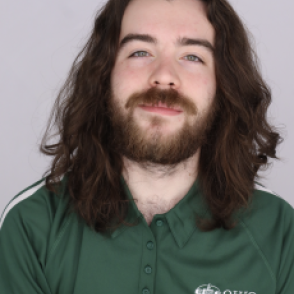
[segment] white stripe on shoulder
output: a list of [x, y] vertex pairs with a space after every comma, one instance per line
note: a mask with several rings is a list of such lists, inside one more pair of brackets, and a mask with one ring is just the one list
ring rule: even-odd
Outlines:
[[257, 190], [259, 190], [267, 192], [274, 195], [278, 196], [278, 194], [271, 190], [264, 187], [258, 183], [255, 183], [254, 189], [255, 188]]
[[24, 192], [11, 201], [5, 209], [2, 215], [0, 222], [0, 230], [2, 226], [5, 218], [11, 209], [16, 205], [22, 201], [26, 199], [32, 195], [43, 186], [45, 185], [45, 181], [44, 181], [39, 184], [40, 185], [35, 186], [28, 190]]

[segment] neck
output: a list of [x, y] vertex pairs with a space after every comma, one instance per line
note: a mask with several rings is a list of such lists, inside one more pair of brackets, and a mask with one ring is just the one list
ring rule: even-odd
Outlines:
[[198, 172], [197, 173], [200, 150], [198, 150], [194, 156], [175, 166], [165, 166], [153, 164], [142, 164], [135, 162], [123, 157], [124, 167], [123, 172], [123, 176], [136, 203], [138, 208], [145, 217], [146, 221], [150, 223], [154, 215], [164, 213], [174, 207], [188, 192], [197, 178]]

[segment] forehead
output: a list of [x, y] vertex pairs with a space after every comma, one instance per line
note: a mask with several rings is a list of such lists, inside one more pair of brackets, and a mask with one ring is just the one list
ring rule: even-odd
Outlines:
[[208, 20], [206, 14], [205, 6], [200, 0], [175, 0], [171, 1], [163, 0], [133, 0], [127, 7], [123, 17], [120, 36], [120, 40], [126, 35], [130, 33], [143, 33], [155, 35], [157, 34], [165, 38], [169, 38], [178, 37], [183, 35], [191, 37], [205, 38], [214, 44], [214, 29]]

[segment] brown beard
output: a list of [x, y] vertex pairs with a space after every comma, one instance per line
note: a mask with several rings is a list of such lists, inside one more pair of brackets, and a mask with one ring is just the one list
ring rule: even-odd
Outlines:
[[[144, 92], [133, 93], [127, 101], [125, 108], [130, 110], [125, 114], [115, 100], [112, 93], [109, 105], [110, 120], [112, 128], [112, 140], [111, 145], [118, 153], [133, 161], [140, 163], [151, 163], [163, 165], [175, 165], [193, 156], [197, 151], [207, 140], [207, 136], [216, 116], [216, 103], [214, 98], [211, 107], [200, 113], [195, 104], [188, 98], [180, 94], [172, 88], [163, 90], [153, 87]], [[195, 116], [193, 125], [188, 124], [188, 118], [186, 117], [183, 127], [177, 132], [175, 132], [169, 136], [163, 136], [160, 127], [165, 122], [160, 115], [150, 116], [150, 128], [154, 129], [150, 137], [136, 122], [133, 116], [135, 108], [142, 104], [155, 105], [161, 102], [171, 107], [176, 106], [181, 108], [186, 116]]]

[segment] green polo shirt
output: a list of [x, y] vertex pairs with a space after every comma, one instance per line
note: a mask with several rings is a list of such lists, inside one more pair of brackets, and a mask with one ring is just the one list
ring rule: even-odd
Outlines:
[[[149, 227], [135, 203], [131, 204], [128, 220], [137, 220], [138, 224], [133, 227], [122, 226], [111, 234], [103, 234], [93, 231], [74, 213], [69, 213], [68, 196], [65, 177], [62, 191], [59, 197], [46, 189], [43, 181], [39, 181], [13, 198], [3, 212], [0, 224], [0, 293], [11, 294], [149, 294], [272, 294], [294, 294], [294, 209], [286, 201], [270, 192], [260, 185], [256, 185], [250, 210], [244, 212], [238, 216], [239, 224], [233, 230], [216, 229], [210, 232], [201, 232], [195, 225], [195, 212], [203, 216], [208, 216], [197, 180], [182, 200], [166, 213], [155, 215]], [[120, 178], [130, 200], [132, 196], [123, 178]]]

